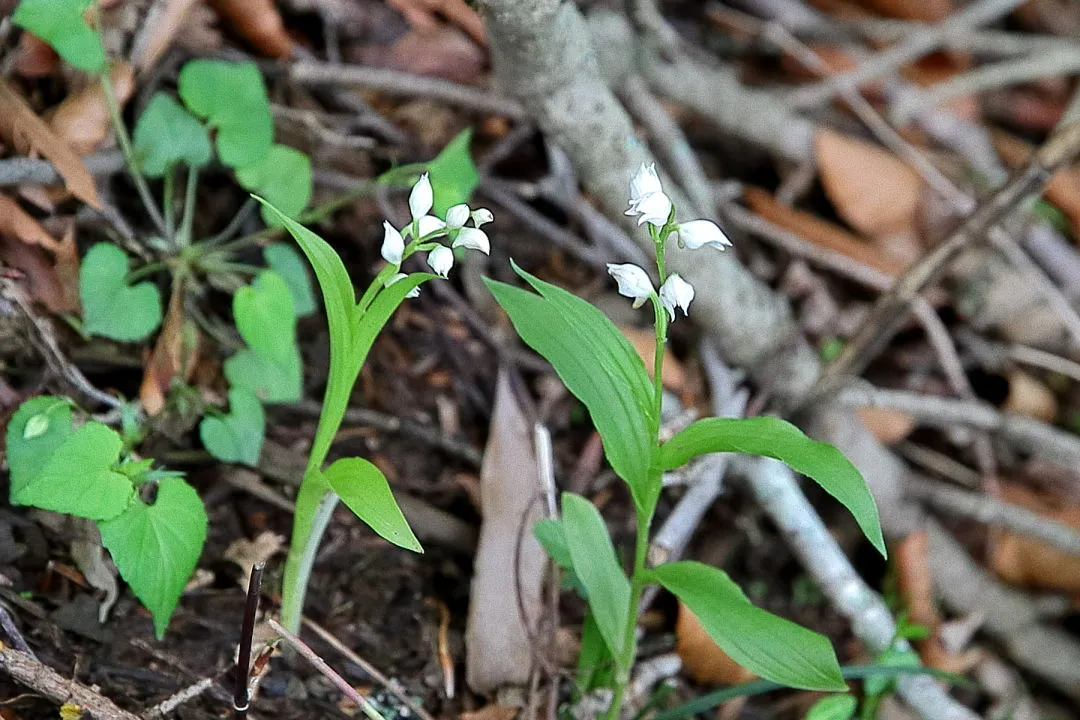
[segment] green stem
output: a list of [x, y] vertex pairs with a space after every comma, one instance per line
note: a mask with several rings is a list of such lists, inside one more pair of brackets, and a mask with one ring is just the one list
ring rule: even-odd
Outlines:
[[325, 491], [314, 513], [303, 550], [297, 558], [291, 551], [287, 559], [281, 610], [281, 625], [295, 633], [300, 628], [305, 597], [321, 538], [328, 526], [339, 499], [337, 495], [331, 491]]
[[127, 167], [142, 201], [148, 214], [158, 231], [164, 235], [168, 235], [164, 220], [151, 193], [146, 180], [139, 168], [135, 155], [131, 139], [123, 122], [121, 111], [116, 95], [115, 90], [107, 73], [103, 73], [100, 77], [111, 122]]
[[125, 277], [126, 283], [132, 284], [145, 277], [154, 273], [169, 269], [169, 264], [165, 261], [159, 261], [146, 264], [128, 273]]
[[639, 605], [645, 588], [648, 584], [645, 578], [649, 534], [652, 514], [639, 508], [637, 512], [637, 529], [635, 541], [634, 568], [631, 577], [631, 591], [628, 605], [622, 657], [617, 659], [617, 673], [613, 699], [605, 716], [607, 720], [617, 720], [636, 655], [636, 631]]
[[193, 222], [195, 211], [197, 189], [199, 172], [197, 168], [191, 167], [188, 172], [184, 203], [182, 220], [176, 240], [176, 244], [180, 248], [186, 247], [191, 243]]
[[162, 203], [165, 225], [165, 239], [170, 245], [174, 243], [175, 223], [175, 215], [173, 206], [174, 188], [174, 175], [173, 168], [169, 168], [165, 173], [163, 177], [163, 198]]

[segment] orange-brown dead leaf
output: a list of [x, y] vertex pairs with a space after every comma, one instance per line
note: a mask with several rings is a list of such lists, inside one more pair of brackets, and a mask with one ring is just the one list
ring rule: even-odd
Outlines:
[[387, 0], [387, 4], [396, 9], [412, 27], [422, 30], [433, 30], [442, 24], [436, 17], [438, 13], [452, 24], [461, 28], [479, 45], [486, 47], [486, 37], [482, 21], [476, 11], [462, 0]]
[[147, 16], [143, 30], [137, 35], [131, 55], [131, 62], [140, 73], [153, 66], [182, 30], [193, 8], [199, 5], [199, 0], [167, 0], [167, 2], [154, 4]]
[[475, 82], [484, 65], [486, 52], [458, 28], [442, 24], [432, 28], [413, 27], [388, 48], [371, 45], [363, 54], [371, 64], [421, 75], [439, 77], [456, 82], [465, 83]]
[[26, 78], [38, 78], [47, 76], [53, 73], [59, 65], [59, 56], [51, 46], [32, 33], [28, 32], [23, 32], [19, 40], [15, 66], [16, 75]]
[[[48, 123], [56, 134], [63, 139], [80, 155], [84, 156], [93, 153], [110, 132], [110, 118], [104, 90], [100, 83], [94, 82], [78, 92], [68, 95], [56, 108]], [[110, 79], [114, 87], [118, 103], [123, 107], [134, 91], [134, 74], [131, 66], [126, 63], [116, 63], [110, 71]]]
[[874, 237], [912, 231], [915, 225], [917, 208], [923, 183], [918, 174], [891, 153], [865, 141], [823, 129], [815, 135], [815, 153], [825, 191], [840, 216], [859, 232], [868, 237]]
[[748, 682], [756, 678], [755, 674], [738, 664], [709, 637], [698, 619], [686, 605], [680, 601], [676, 626], [676, 651], [690, 675], [695, 681], [706, 684], [728, 686]]
[[[1068, 217], [1075, 233], [1080, 237], [1080, 168], [1074, 165], [1063, 168], [1055, 173], [1046, 187], [1045, 197]], [[1027, 162], [1033, 149], [1021, 139], [1002, 131], [991, 133], [995, 148], [1005, 163], [1012, 168], [1021, 167]]]
[[908, 620], [912, 623], [924, 626], [929, 632], [929, 637], [917, 643], [920, 656], [925, 664], [937, 668], [949, 662], [949, 655], [938, 637], [937, 632], [941, 619], [933, 600], [933, 584], [929, 568], [928, 555], [929, 551], [928, 536], [924, 528], [911, 533], [897, 545], [894, 555], [899, 589], [908, 613]]
[[1013, 370], [1008, 375], [1009, 391], [1002, 408], [1007, 411], [1030, 417], [1046, 423], [1054, 423], [1057, 417], [1058, 407], [1057, 398], [1054, 392], [1044, 383], [1029, 374], [1019, 370]]
[[256, 49], [268, 57], [282, 59], [290, 56], [293, 48], [293, 42], [286, 31], [284, 24], [273, 0], [207, 0], [209, 4], [225, 22], [229, 24], [235, 31]]
[[809, 213], [797, 210], [778, 202], [769, 192], [747, 185], [744, 189], [743, 199], [751, 209], [768, 221], [797, 235], [820, 247], [845, 255], [860, 264], [874, 268], [892, 277], [898, 277], [904, 270], [904, 264], [884, 254], [877, 248], [861, 240], [842, 228]]
[[188, 383], [199, 359], [200, 333], [196, 326], [185, 318], [183, 307], [183, 294], [182, 283], [174, 283], [167, 311], [153, 351], [148, 362], [140, 385], [139, 396], [144, 408], [149, 416], [157, 415], [165, 406], [166, 398], [176, 378]]
[[490, 704], [471, 712], [462, 712], [459, 716], [461, 720], [514, 720], [517, 716], [519, 712], [519, 708], [494, 704]]
[[893, 18], [926, 22], [938, 22], [949, 16], [953, 12], [952, 0], [858, 0], [858, 4], [880, 15]]
[[0, 194], [0, 260], [23, 273], [26, 277], [28, 288], [31, 296], [54, 312], [60, 313], [77, 311], [79, 307], [78, 280], [79, 260], [75, 243], [73, 226], [69, 226], [64, 238], [58, 241], [8, 196]]
[[[1080, 592], [1080, 558], [1031, 538], [1005, 530], [993, 530], [989, 565], [1002, 579], [1014, 585], [1074, 593]], [[1067, 525], [1080, 531], [1080, 504], [1031, 490], [1015, 483], [1001, 483], [998, 499], [1027, 508], [1047, 518]]]
[[916, 424], [913, 416], [890, 408], [868, 407], [863, 407], [856, 410], [856, 414], [878, 441], [886, 445], [893, 445], [905, 439], [914, 429]]
[[[654, 332], [630, 326], [621, 326], [620, 329], [640, 356], [651, 378], [653, 373], [655, 349], [656, 345]], [[686, 373], [681, 363], [673, 355], [669, 349], [665, 348], [662, 380], [664, 387], [673, 392], [680, 395], [684, 392], [686, 385]]]
[[93, 178], [80, 158], [69, 145], [52, 130], [29, 106], [19, 93], [0, 78], [0, 135], [16, 148], [30, 148], [39, 152], [52, 162], [63, 179], [69, 191], [82, 201], [98, 209], [100, 205]]

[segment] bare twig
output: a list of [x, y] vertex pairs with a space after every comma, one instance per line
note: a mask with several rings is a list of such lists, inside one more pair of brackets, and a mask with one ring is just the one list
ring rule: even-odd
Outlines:
[[234, 717], [241, 720], [247, 717], [251, 696], [248, 680], [250, 669], [253, 632], [258, 611], [262, 579], [266, 562], [258, 562], [252, 567], [242, 621], [241, 633], [235, 670], [233, 700]]
[[142, 714], [148, 720], [165, 717], [181, 705], [201, 695], [211, 689], [214, 684], [214, 678], [203, 678], [167, 698]]
[[0, 646], [0, 669], [22, 685], [30, 688], [59, 704], [72, 703], [79, 706], [92, 717], [102, 720], [140, 720], [139, 716], [119, 708], [112, 701], [87, 687], [63, 677], [50, 667], [40, 662], [27, 653]]
[[4, 605], [0, 603], [0, 628], [7, 637], [9, 642], [14, 649], [27, 654], [32, 658], [36, 659], [35, 655], [26, 642], [10, 614]]
[[[14, 157], [0, 160], [0, 186], [9, 186], [29, 184], [41, 185], [62, 183], [63, 179], [51, 162], [45, 159], [20, 157]], [[91, 175], [100, 176], [115, 174], [124, 168], [123, 155], [118, 151], [106, 151], [84, 157], [83, 161]]]

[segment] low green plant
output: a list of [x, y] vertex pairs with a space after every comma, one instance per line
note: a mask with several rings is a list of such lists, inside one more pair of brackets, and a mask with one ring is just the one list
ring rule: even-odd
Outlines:
[[779, 459], [814, 480], [851, 511], [867, 538], [884, 556], [885, 547], [873, 498], [856, 468], [835, 447], [809, 439], [793, 425], [771, 416], [745, 419], [707, 418], [693, 423], [666, 442], [660, 441], [661, 377], [669, 326], [678, 311], [687, 312], [695, 290], [677, 274], [666, 271], [666, 253], [672, 240], [692, 250], [710, 246], [721, 249], [731, 244], [715, 224], [701, 219], [680, 224], [653, 168], [643, 166], [631, 182], [630, 214], [647, 226], [655, 251], [658, 291], [645, 269], [629, 264], [607, 266], [623, 295], [634, 299], [634, 307], [652, 303], [656, 343], [652, 380], [639, 356], [613, 323], [589, 303], [514, 266], [514, 270], [534, 292], [494, 280], [485, 281], [524, 341], [548, 360], [571, 392], [587, 407], [611, 467], [628, 486], [636, 513], [637, 532], [631, 573], [624, 572], [599, 511], [585, 498], [568, 492], [561, 495], [562, 517], [540, 521], [535, 533], [557, 564], [573, 575], [572, 583], [587, 600], [588, 610], [579, 665], [579, 681], [585, 690], [606, 686], [613, 694], [607, 717], [617, 717], [635, 655], [637, 609], [645, 587], [658, 584], [674, 594], [694, 612], [711, 638], [737, 662], [766, 679], [791, 687], [829, 691], [847, 689], [828, 639], [753, 606], [735, 582], [719, 569], [688, 560], [648, 567], [646, 554], [664, 471], [677, 469], [698, 455], [720, 452], [750, 453]]

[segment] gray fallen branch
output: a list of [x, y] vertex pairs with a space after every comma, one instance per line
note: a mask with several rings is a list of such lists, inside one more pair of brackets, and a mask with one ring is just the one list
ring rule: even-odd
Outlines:
[[118, 707], [111, 700], [76, 682], [66, 679], [50, 667], [42, 663], [26, 653], [4, 647], [0, 643], [0, 670], [20, 684], [32, 689], [59, 704], [72, 703], [81, 707], [89, 716], [98, 720], [140, 720], [139, 716]]
[[[43, 159], [20, 157], [13, 157], [0, 160], [0, 186], [58, 184], [64, 181], [50, 161]], [[92, 176], [101, 176], [114, 174], [124, 169], [124, 161], [120, 151], [106, 151], [86, 156], [83, 161]]]

